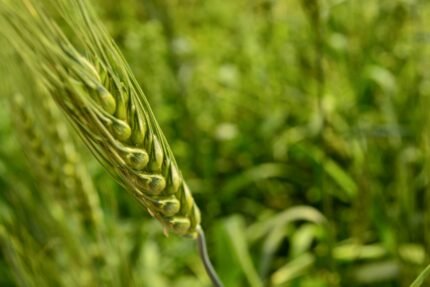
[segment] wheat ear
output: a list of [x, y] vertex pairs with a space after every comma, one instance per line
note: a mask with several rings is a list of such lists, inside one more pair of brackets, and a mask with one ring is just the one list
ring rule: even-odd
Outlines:
[[[24, 1], [20, 11], [26, 11], [27, 15], [21, 15], [14, 12], [14, 4], [3, 5], [4, 27], [15, 35], [10, 39], [30, 68], [43, 79], [46, 88], [68, 117], [86, 143], [102, 163], [150, 213], [162, 223], [166, 230], [180, 235], [197, 236], [196, 228], [200, 225], [200, 214], [188, 187], [184, 181], [166, 141], [142, 92], [127, 67], [115, 46], [91, 33], [85, 37], [93, 41], [83, 43], [90, 52], [87, 56], [81, 55], [58, 26], [42, 12], [41, 6], [29, 1]], [[86, 10], [82, 9], [81, 14], [86, 18]], [[69, 1], [81, 5], [81, 1]]]
[[[3, 3], [1, 28], [15, 46], [30, 69], [41, 78], [50, 94], [68, 117], [87, 145], [105, 167], [165, 228], [166, 233], [170, 232], [198, 239], [200, 247], [205, 246], [204, 236], [200, 224], [200, 212], [177, 166], [175, 159], [143, 93], [119, 51], [97, 20], [88, 5], [83, 0], [45, 0], [50, 8], [54, 7], [75, 32], [74, 37], [67, 37], [55, 22], [45, 14], [42, 6], [32, 0], [22, 0], [21, 5], [13, 4], [21, 1], [1, 0]], [[202, 258], [215, 286], [222, 286], [208, 260], [206, 249], [200, 249]], [[26, 12], [19, 14], [15, 13], [17, 7]]]
[[[14, 125], [23, 150], [26, 155], [30, 169], [30, 173], [42, 183], [41, 188], [50, 192], [54, 199], [66, 210], [66, 214], [74, 214], [82, 223], [96, 229], [102, 224], [102, 214], [98, 196], [86, 169], [82, 163], [65, 122], [58, 108], [50, 97], [44, 96], [34, 84], [32, 94], [26, 95], [16, 93], [9, 97], [13, 118]], [[38, 100], [37, 104], [30, 100]]]

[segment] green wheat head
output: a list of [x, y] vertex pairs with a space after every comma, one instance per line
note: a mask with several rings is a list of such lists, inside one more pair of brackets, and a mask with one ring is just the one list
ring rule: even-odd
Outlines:
[[47, 92], [61, 108], [86, 144], [109, 172], [156, 218], [162, 223], [166, 231], [171, 231], [177, 234], [196, 237], [200, 222], [200, 213], [175, 161], [174, 157], [143, 93], [119, 51], [97, 20], [92, 11], [82, 0], [39, 1], [27, 0], [0, 0], [0, 30], [14, 47], [33, 76], [41, 81]]

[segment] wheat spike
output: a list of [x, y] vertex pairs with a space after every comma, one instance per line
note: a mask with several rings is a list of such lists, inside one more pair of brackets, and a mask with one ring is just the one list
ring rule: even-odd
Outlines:
[[[45, 86], [55, 101], [59, 105], [86, 143], [108, 171], [110, 171], [135, 198], [148, 209], [149, 213], [160, 221], [166, 229], [180, 235], [197, 236], [197, 229], [200, 223], [200, 213], [176, 163], [165, 138], [159, 127], [144, 95], [118, 50], [103, 30], [92, 17], [91, 10], [80, 0], [68, 1], [70, 11], [75, 11], [82, 19], [73, 23], [82, 23], [74, 28], [78, 31], [75, 37], [82, 39], [79, 45], [74, 45], [53, 20], [43, 12], [43, 7], [34, 1], [24, 1], [19, 4], [3, 0], [2, 20], [3, 32], [16, 47], [22, 58], [33, 72], [42, 79]], [[61, 12], [65, 12], [66, 2], [60, 0], [58, 5], [50, 3]], [[86, 54], [78, 52], [82, 46]], [[18, 9], [23, 14], [16, 13]]]
[[[98, 196], [86, 169], [80, 159], [63, 118], [59, 112], [58, 108], [50, 97], [43, 97], [34, 91], [31, 97], [40, 100], [38, 105], [25, 101], [30, 97], [17, 93], [10, 97], [13, 114], [14, 125], [22, 147], [27, 157], [30, 169], [30, 173], [42, 183], [41, 189], [47, 190], [66, 211], [65, 213], [76, 215], [82, 223], [97, 228], [102, 223], [102, 215]], [[34, 86], [33, 91], [39, 90]]]

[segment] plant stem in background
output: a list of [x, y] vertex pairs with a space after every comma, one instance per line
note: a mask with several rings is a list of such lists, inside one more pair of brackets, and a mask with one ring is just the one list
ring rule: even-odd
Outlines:
[[430, 273], [430, 265], [423, 270], [413, 282], [410, 286], [411, 287], [420, 287], [424, 283], [425, 279], [429, 277]]

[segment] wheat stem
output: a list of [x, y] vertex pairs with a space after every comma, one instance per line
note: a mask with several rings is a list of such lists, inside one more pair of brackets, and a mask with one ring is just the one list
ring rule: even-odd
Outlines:
[[206, 271], [211, 280], [214, 287], [222, 287], [224, 286], [216, 272], [210, 260], [207, 249], [207, 245], [205, 237], [205, 234], [202, 228], [199, 226], [197, 229], [197, 244], [199, 252], [199, 254], [204, 265]]

